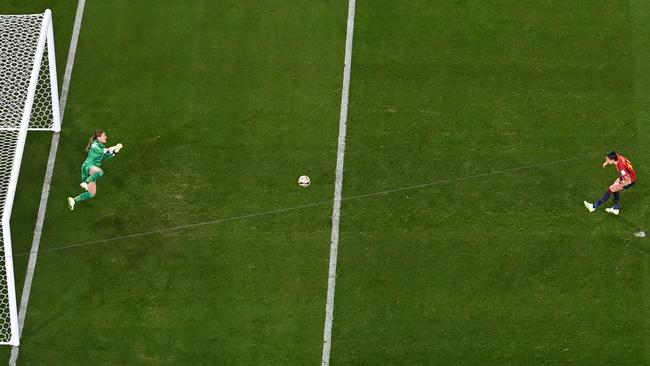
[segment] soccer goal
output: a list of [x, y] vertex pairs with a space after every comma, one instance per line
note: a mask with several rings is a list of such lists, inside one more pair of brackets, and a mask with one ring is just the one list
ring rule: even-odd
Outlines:
[[10, 223], [12, 209], [27, 132], [37, 130], [59, 132], [61, 127], [52, 19], [50, 9], [41, 14], [21, 15], [0, 15], [0, 206], [2, 214], [2, 220], [0, 228], [0, 239], [3, 243], [0, 247], [0, 344], [18, 345], [20, 336], [14, 277]]

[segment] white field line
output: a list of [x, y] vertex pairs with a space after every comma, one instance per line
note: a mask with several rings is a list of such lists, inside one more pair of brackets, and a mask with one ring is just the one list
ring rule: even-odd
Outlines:
[[338, 254], [339, 234], [340, 213], [343, 179], [345, 148], [345, 144], [347, 124], [349, 93], [352, 55], [355, 9], [355, 0], [349, 0], [344, 63], [343, 82], [341, 100], [336, 172], [332, 219], [331, 242], [329, 264], [327, 297], [326, 302], [322, 356], [322, 366], [328, 366], [330, 359], [332, 331], [334, 316], [334, 303]]
[[[45, 253], [118, 241], [136, 238], [156, 234], [160, 234], [210, 225], [214, 225], [226, 222], [273, 215], [307, 208], [325, 205], [332, 203], [332, 200], [324, 201], [278, 209], [223, 218], [149, 231], [83, 242], [68, 244], [41, 250], [38, 253]], [[509, 169], [484, 173], [461, 177], [442, 180], [421, 184], [401, 187], [393, 189], [342, 198], [341, 201], [348, 201], [387, 195], [392, 193], [426, 188], [438, 185], [458, 182], [473, 179], [491, 176], [557, 164], [579, 159], [578, 157], [537, 164], [527, 165]], [[31, 252], [13, 254], [14, 257], [18, 257], [33, 254]]]
[[[59, 143], [60, 133], [54, 133], [51, 143], [51, 147], [48, 160], [37, 217], [26, 275], [20, 303], [19, 314], [19, 332], [22, 334], [33, 279], [38, 255], [43, 226], [49, 194], [52, 175]], [[85, 0], [79, 0], [75, 20], [66, 66], [60, 99], [60, 104], [61, 124], [63, 121], [63, 117], [65, 109], [71, 76], [81, 24], [85, 4]], [[15, 366], [19, 355], [19, 347], [12, 347], [9, 365]]]

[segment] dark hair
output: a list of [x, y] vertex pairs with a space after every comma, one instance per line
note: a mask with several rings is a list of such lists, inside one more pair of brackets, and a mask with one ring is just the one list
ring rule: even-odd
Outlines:
[[101, 129], [99, 129], [94, 132], [92, 137], [90, 138], [85, 150], [87, 152], [89, 151], [92, 144], [96, 139], [104, 133], [105, 133], [105, 131]]
[[607, 158], [611, 159], [612, 160], [617, 161], [618, 159], [617, 153], [613, 150], [611, 152], [607, 154]]

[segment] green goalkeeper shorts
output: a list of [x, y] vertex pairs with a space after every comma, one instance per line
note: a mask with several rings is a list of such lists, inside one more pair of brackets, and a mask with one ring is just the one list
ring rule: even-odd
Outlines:
[[87, 164], [83, 164], [81, 168], [81, 181], [84, 182], [90, 177], [90, 169], [95, 165]]

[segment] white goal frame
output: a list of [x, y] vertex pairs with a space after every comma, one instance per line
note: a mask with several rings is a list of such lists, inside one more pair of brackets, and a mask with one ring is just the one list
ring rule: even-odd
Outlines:
[[[59, 99], [57, 79], [54, 36], [51, 11], [47, 9], [43, 14], [21, 15], [0, 15], [0, 21], [5, 20], [7, 24], [19, 17], [33, 17], [35, 22], [41, 19], [40, 31], [34, 52], [33, 63], [27, 89], [27, 93], [20, 122], [9, 117], [2, 119], [4, 115], [0, 115], [0, 133], [12, 134], [17, 132], [17, 138], [13, 155], [13, 160], [2, 211], [2, 242], [4, 250], [4, 257], [8, 304], [5, 304], [0, 303], [0, 313], [5, 312], [7, 305], [9, 309], [10, 339], [0, 339], [0, 343], [15, 346], [19, 345], [20, 332], [18, 318], [10, 225], [11, 216], [18, 180], [27, 132], [32, 131], [52, 131], [56, 133], [60, 132], [61, 126], [61, 119], [59, 107]], [[34, 104], [38, 92], [44, 92], [51, 97], [51, 107], [47, 104], [45, 108], [49, 118], [51, 112], [51, 121], [46, 125], [32, 123]], [[0, 54], [0, 63], [10, 60], [15, 63], [19, 56], [8, 54]], [[39, 79], [46, 82], [45, 86], [39, 85]], [[30, 47], [27, 51], [31, 51], [32, 44], [24, 44]], [[7, 96], [0, 95], [0, 102]], [[47, 88], [49, 85], [49, 90], [42, 90], [39, 88]], [[46, 63], [44, 70], [40, 67]], [[50, 74], [40, 74], [45, 71]], [[0, 167], [1, 170], [8, 167]], [[4, 180], [0, 184], [5, 185]], [[46, 52], [47, 58], [43, 57]]]

